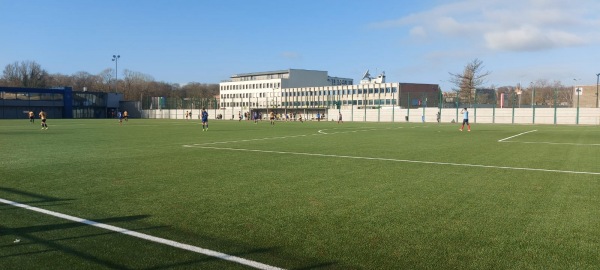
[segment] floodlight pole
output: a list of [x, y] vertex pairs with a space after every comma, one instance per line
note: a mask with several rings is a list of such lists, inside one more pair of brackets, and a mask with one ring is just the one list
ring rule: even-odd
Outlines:
[[120, 57], [120, 55], [113, 55], [112, 61], [116, 62], [115, 63], [115, 92], [118, 92], [118, 60]]

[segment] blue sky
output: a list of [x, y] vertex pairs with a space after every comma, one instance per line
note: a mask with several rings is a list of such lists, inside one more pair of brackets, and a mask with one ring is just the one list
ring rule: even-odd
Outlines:
[[0, 0], [0, 68], [16, 61], [34, 60], [50, 73], [72, 74], [82, 70], [96, 75], [106, 68], [114, 68], [112, 54], [120, 54], [119, 73], [126, 69], [150, 75], [157, 81], [182, 84], [187, 82], [218, 83], [234, 74], [295, 68], [328, 71], [330, 76], [354, 78], [356, 84], [368, 68], [373, 76], [385, 70], [388, 82], [439, 83], [445, 92], [451, 89], [449, 72], [460, 74], [466, 64], [476, 58], [482, 60], [489, 74], [487, 85], [503, 86], [529, 83], [541, 79], [572, 85], [577, 78], [577, 84], [596, 84], [596, 73], [600, 73], [600, 0], [443, 0], [415, 1], [393, 0], [363, 1], [322, 0], [238, 1], [150, 0], [146, 1], [116, 0], [93, 1], [89, 0]]

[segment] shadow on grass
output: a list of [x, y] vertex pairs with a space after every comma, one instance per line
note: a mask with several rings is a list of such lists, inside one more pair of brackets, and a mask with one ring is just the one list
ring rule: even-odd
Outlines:
[[[142, 269], [147, 270], [151, 270], [170, 269], [178, 267], [187, 266], [191, 266], [199, 263], [217, 261], [221, 261], [226, 262], [220, 258], [207, 256], [199, 254], [202, 258], [195, 260], [191, 260], [182, 262], [172, 263], [144, 268]], [[239, 257], [243, 259], [242, 255], [254, 254], [259, 253], [269, 253], [274, 251], [278, 248], [259, 248], [251, 250], [245, 252], [233, 253], [229, 253], [228, 255]], [[235, 264], [234, 262], [230, 262], [228, 263]], [[196, 265], [195, 267], [200, 267]]]
[[51, 249], [48, 249], [44, 250], [28, 252], [18, 253], [6, 255], [2, 255], [1, 254], [0, 259], [5, 258], [22, 256], [26, 256], [40, 254], [48, 252], [53, 252], [56, 250]]
[[[0, 226], [0, 234], [6, 234], [2, 231], [14, 232], [13, 233], [20, 236], [21, 238], [26, 239], [37, 244], [41, 244], [49, 248], [53, 249], [53, 251], [59, 251], [94, 263], [102, 266], [106, 268], [121, 269], [126, 269], [127, 267], [105, 259], [99, 258], [91, 254], [60, 244], [53, 240], [47, 240], [43, 238], [37, 237], [27, 233], [24, 231], [29, 231], [26, 226], [22, 232], [22, 228], [8, 228]], [[26, 261], [26, 258], [32, 254], [22, 254], [17, 256], [23, 256], [23, 261]]]
[[0, 192], [4, 192], [12, 194], [14, 194], [22, 196], [29, 198], [29, 201], [20, 201], [20, 203], [24, 204], [41, 203], [54, 202], [67, 201], [71, 201], [74, 199], [66, 199], [53, 197], [25, 191], [12, 188], [2, 187], [0, 187]]
[[[5, 227], [0, 225], [0, 235], [13, 235], [28, 241], [24, 241], [20, 244], [0, 245], [0, 249], [12, 248], [25, 245], [43, 245], [51, 249], [46, 249], [42, 251], [17, 253], [13, 254], [0, 256], [0, 258], [7, 257], [17, 257], [21, 256], [25, 257], [37, 254], [56, 251], [71, 255], [106, 268], [126, 269], [129, 267], [114, 260], [101, 258], [83, 250], [62, 245], [59, 242], [67, 240], [82, 239], [114, 234], [119, 232], [108, 232], [89, 234], [71, 237], [64, 237], [56, 239], [48, 239], [35, 236], [34, 234], [60, 230], [69, 230], [71, 229], [91, 226], [87, 224], [76, 222], [68, 222], [63, 223], [27, 226], [16, 228]], [[228, 253], [228, 255], [239, 257], [244, 257], [251, 254], [266, 254], [272, 257], [280, 257], [275, 254], [281, 254], [280, 249], [276, 247], [268, 248], [256, 248], [246, 245], [241, 245], [233, 241], [208, 237], [200, 237], [209, 242], [224, 244], [230, 247], [238, 247], [244, 251]], [[25, 204], [35, 204], [38, 206], [51, 206], [65, 204], [59, 202], [70, 201], [74, 199], [65, 199], [42, 195], [24, 191], [12, 188], [0, 187], [0, 192], [4, 192], [23, 196], [29, 199], [29, 202], [19, 202]], [[181, 261], [152, 266], [142, 269], [169, 269], [179, 267], [198, 267], [193, 264], [218, 261], [222, 261], [224, 259], [198, 254], [200, 257], [196, 260]], [[141, 220], [150, 217], [149, 215], [132, 215], [134, 216], [115, 217], [91, 220], [98, 223], [111, 224], [122, 222], [126, 223]], [[334, 262], [316, 262], [315, 264], [290, 269], [304, 270], [325, 268], [338, 264]], [[155, 226], [151, 227], [130, 229], [129, 230], [138, 232], [168, 227], [169, 226]], [[4, 210], [19, 209], [11, 205], [0, 205], [0, 211]], [[302, 265], [302, 259], [292, 258], [290, 262], [296, 261], [296, 265]]]

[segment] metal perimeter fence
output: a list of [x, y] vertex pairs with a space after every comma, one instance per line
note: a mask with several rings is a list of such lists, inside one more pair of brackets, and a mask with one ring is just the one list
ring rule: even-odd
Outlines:
[[202, 108], [208, 110], [210, 119], [237, 119], [239, 111], [245, 115], [252, 115], [253, 110], [267, 113], [273, 110], [280, 119], [293, 119], [303, 115], [303, 119], [316, 119], [318, 114], [322, 120], [337, 121], [341, 113], [345, 121], [398, 122], [453, 122], [463, 121], [460, 112], [464, 107], [469, 109], [471, 122], [476, 123], [542, 124], [575, 124], [600, 125], [600, 111], [594, 94], [583, 95], [577, 91], [561, 89], [547, 89], [523, 91], [500, 92], [493, 89], [479, 89], [466, 98], [442, 93], [405, 92], [398, 95], [396, 100], [369, 98], [358, 99], [347, 96], [338, 96], [321, 103], [281, 102], [265, 108], [248, 106], [220, 107], [217, 98], [179, 98], [149, 97], [142, 100], [142, 118], [198, 119]]

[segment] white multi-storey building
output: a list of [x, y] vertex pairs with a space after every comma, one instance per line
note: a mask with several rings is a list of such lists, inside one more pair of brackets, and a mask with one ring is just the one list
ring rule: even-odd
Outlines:
[[315, 87], [321, 86], [352, 85], [353, 80], [348, 78], [331, 77], [324, 71], [293, 69], [276, 71], [249, 73], [233, 75], [230, 80], [226, 81], [220, 83], [220, 107], [225, 109], [230, 108], [242, 110], [267, 110], [271, 108], [281, 108], [284, 101], [284, 90], [290, 88]]
[[353, 85], [353, 80], [348, 78], [331, 77], [324, 71], [290, 69], [278, 71], [249, 73], [234, 75], [227, 81], [220, 82], [220, 107], [224, 115], [236, 115], [240, 113], [257, 111], [263, 113], [274, 111], [278, 113], [297, 112], [301, 110], [304, 113], [315, 113], [330, 108], [347, 108], [353, 106], [370, 108], [399, 105], [401, 86], [410, 91], [425, 92], [437, 92], [439, 88], [432, 84], [414, 84], [386, 83], [384, 73], [375, 78], [371, 78], [367, 70], [359, 85]]

